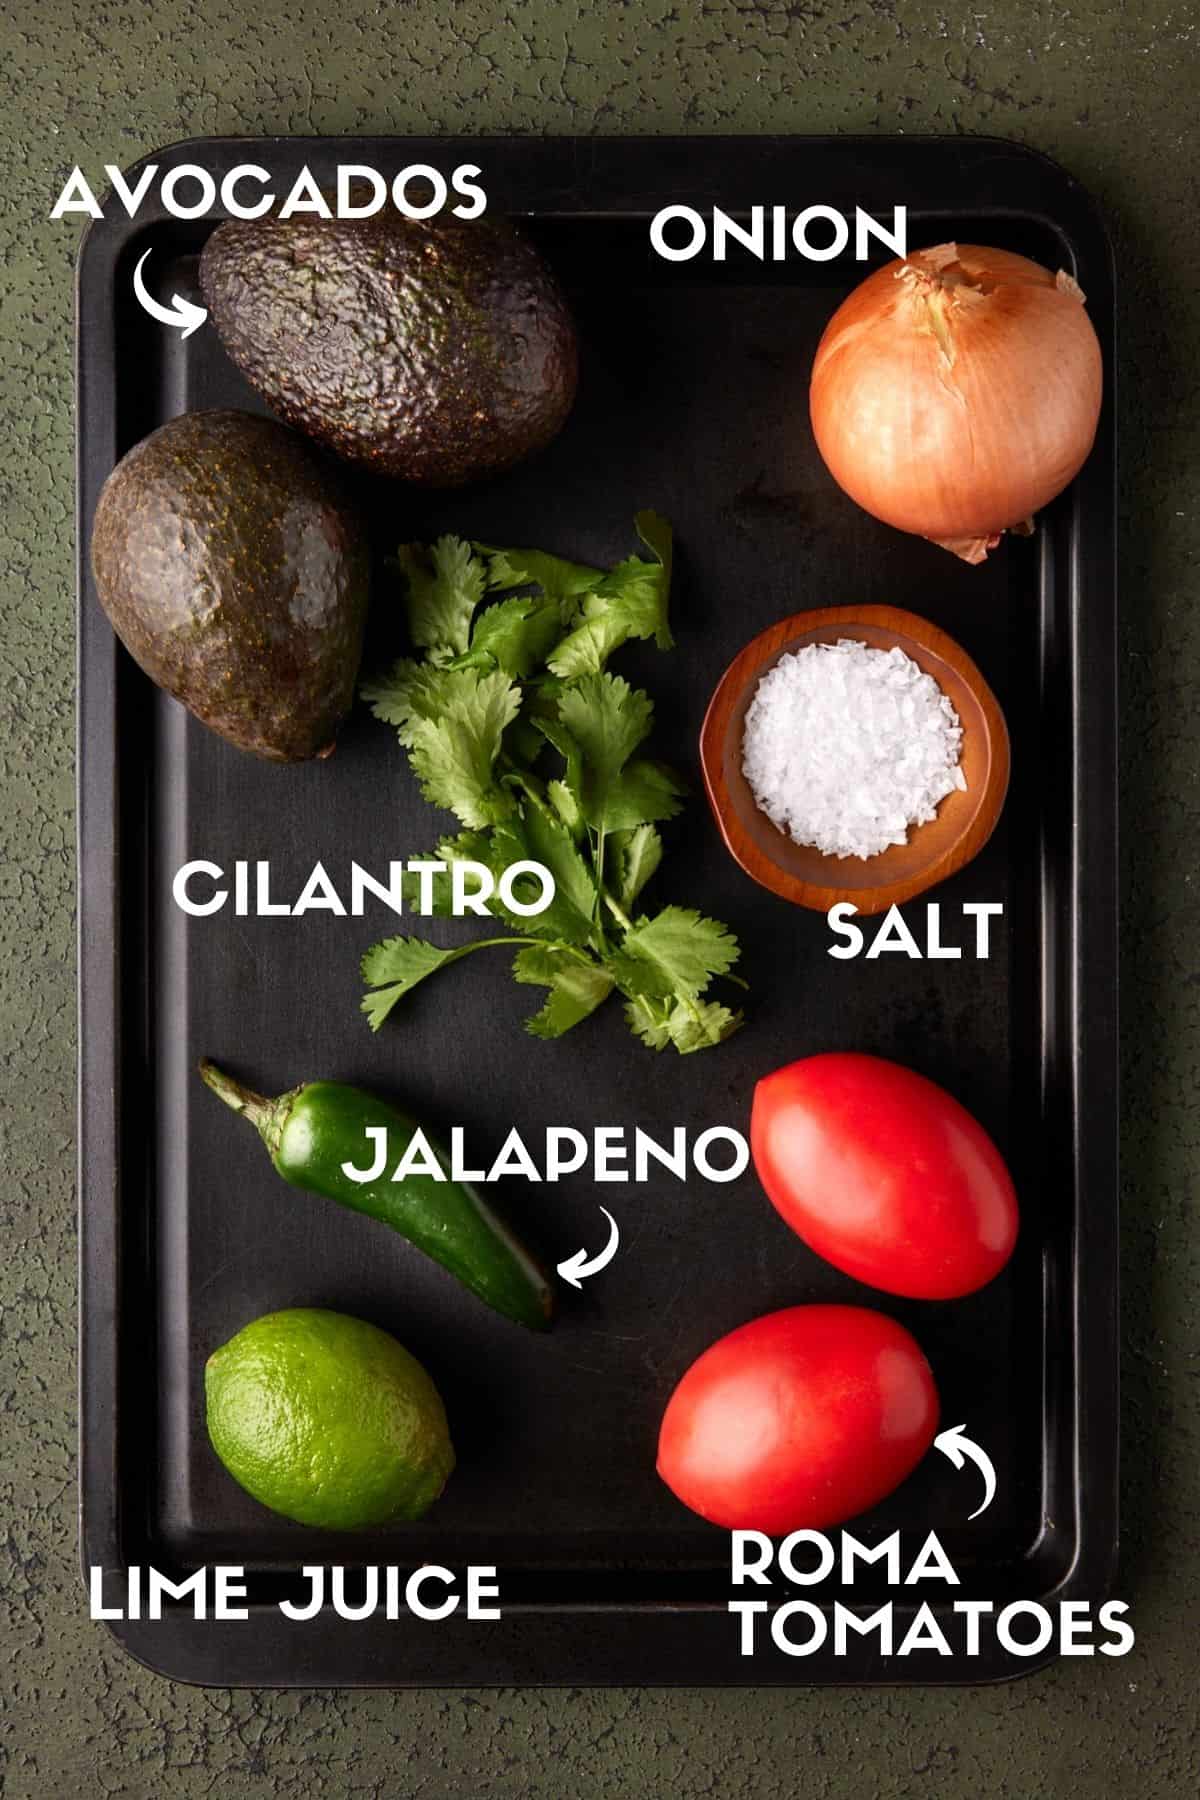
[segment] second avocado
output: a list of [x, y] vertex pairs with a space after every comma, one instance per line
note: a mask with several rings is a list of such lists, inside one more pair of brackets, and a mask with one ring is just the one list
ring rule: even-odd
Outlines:
[[502, 218], [410, 220], [390, 211], [370, 218], [229, 220], [215, 230], [202, 253], [200, 280], [211, 318], [229, 356], [278, 415], [343, 456], [378, 473], [433, 487], [449, 487], [498, 473], [546, 446], [559, 432], [571, 408], [576, 387], [577, 351], [574, 324], [559, 285], [537, 250]]
[[241, 749], [280, 763], [328, 755], [339, 723], [353, 701], [368, 602], [370, 566], [367, 542], [336, 465], [300, 435], [269, 419], [230, 409], [190, 412], [171, 419], [129, 450], [106, 480], [96, 508], [91, 554], [98, 598], [122, 643], [149, 677], [211, 729]]

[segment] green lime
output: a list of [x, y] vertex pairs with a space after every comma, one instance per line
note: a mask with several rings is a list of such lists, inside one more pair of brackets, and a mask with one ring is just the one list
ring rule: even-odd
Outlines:
[[455, 1462], [442, 1401], [427, 1372], [392, 1336], [370, 1324], [326, 1309], [290, 1309], [267, 1314], [251, 1322], [208, 1359], [205, 1375], [208, 1432], [216, 1453], [232, 1477], [263, 1505], [301, 1523], [331, 1529], [352, 1529], [421, 1516], [440, 1494]]

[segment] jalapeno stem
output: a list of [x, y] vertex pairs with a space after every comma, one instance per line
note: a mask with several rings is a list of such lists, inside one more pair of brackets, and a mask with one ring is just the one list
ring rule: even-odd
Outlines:
[[273, 1154], [277, 1146], [277, 1127], [280, 1111], [280, 1101], [266, 1097], [243, 1085], [206, 1058], [199, 1063], [199, 1074], [208, 1087], [230, 1107], [254, 1125]]

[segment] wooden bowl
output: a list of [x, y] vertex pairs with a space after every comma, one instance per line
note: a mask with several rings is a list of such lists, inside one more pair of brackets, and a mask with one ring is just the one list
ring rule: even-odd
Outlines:
[[[825, 912], [838, 902], [852, 902], [861, 914], [875, 914], [912, 899], [962, 868], [987, 844], [1001, 812], [1009, 781], [1010, 753], [1008, 733], [1000, 707], [977, 667], [958, 644], [931, 623], [909, 612], [887, 606], [821, 608], [784, 619], [752, 640], [733, 661], [716, 688], [701, 730], [701, 763], [708, 797], [722, 837], [738, 864], [756, 881], [794, 903]], [[935, 680], [953, 704], [962, 728], [960, 759], [967, 791], [954, 790], [940, 802], [935, 819], [909, 829], [907, 844], [891, 846], [873, 858], [833, 857], [796, 843], [757, 806], [741, 767], [745, 715], [762, 676], [784, 654], [814, 642], [834, 642], [847, 637], [884, 650], [897, 646]]]

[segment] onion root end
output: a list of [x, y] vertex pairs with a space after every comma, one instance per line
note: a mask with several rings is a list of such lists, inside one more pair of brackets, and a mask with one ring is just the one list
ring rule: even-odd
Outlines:
[[976, 565], [983, 563], [991, 551], [996, 549], [1005, 534], [1030, 538], [1034, 532], [1034, 521], [1031, 516], [1010, 526], [1004, 531], [985, 535], [952, 537], [944, 539], [931, 538], [927, 540], [957, 556], [969, 564]]

